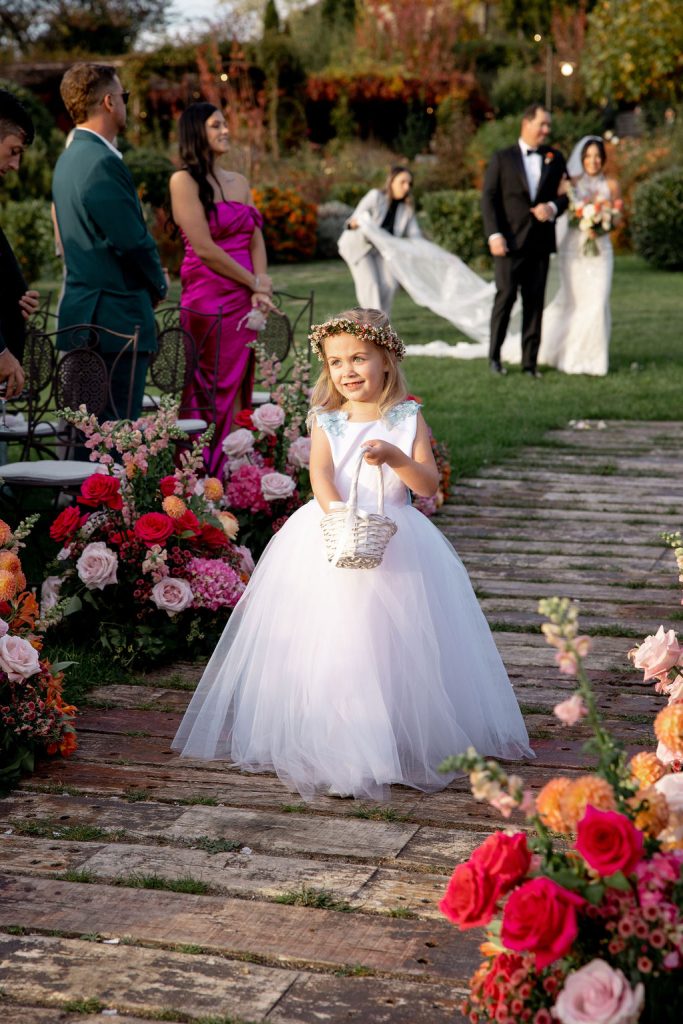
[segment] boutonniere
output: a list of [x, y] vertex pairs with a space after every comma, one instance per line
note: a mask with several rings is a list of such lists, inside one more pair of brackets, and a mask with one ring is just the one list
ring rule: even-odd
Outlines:
[[547, 165], [551, 163], [554, 159], [555, 154], [551, 151], [548, 151], [545, 155], [544, 160], [544, 164]]

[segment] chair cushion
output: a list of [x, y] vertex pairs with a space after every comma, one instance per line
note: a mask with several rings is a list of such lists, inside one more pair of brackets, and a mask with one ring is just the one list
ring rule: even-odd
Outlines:
[[96, 463], [84, 462], [73, 460], [56, 460], [46, 459], [37, 461], [25, 461], [13, 463], [0, 467], [0, 480], [9, 484], [35, 486], [67, 487], [80, 485], [86, 479], [96, 473], [106, 472], [106, 468]]
[[206, 430], [208, 425], [206, 421], [201, 419], [189, 419], [180, 419], [176, 420], [176, 426], [187, 434], [201, 433]]
[[269, 392], [256, 390], [252, 392], [252, 406], [256, 407], [270, 402], [271, 397]]

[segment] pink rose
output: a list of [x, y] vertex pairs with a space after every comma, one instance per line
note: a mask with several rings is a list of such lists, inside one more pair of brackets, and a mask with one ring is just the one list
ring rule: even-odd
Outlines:
[[78, 576], [89, 590], [98, 589], [102, 590], [106, 586], [117, 582], [118, 557], [115, 552], [111, 551], [103, 541], [89, 543], [84, 549], [76, 564]]
[[297, 437], [291, 444], [288, 451], [288, 460], [295, 468], [308, 468], [310, 461], [311, 437]]
[[254, 439], [252, 431], [245, 428], [240, 428], [227, 435], [223, 441], [222, 445], [222, 449], [225, 454], [231, 458], [239, 458], [245, 455], [254, 448]]
[[264, 474], [261, 479], [261, 490], [264, 498], [268, 501], [272, 501], [285, 499], [291, 495], [295, 489], [296, 485], [293, 479], [287, 475], [277, 472], [270, 472]]
[[38, 651], [25, 639], [17, 636], [5, 635], [0, 638], [0, 669], [5, 672], [11, 681], [20, 682], [38, 672], [40, 668]]
[[284, 410], [279, 406], [273, 403], [265, 403], [253, 411], [252, 418], [254, 428], [267, 434], [274, 435], [279, 427], [284, 423], [285, 417]]
[[656, 634], [648, 636], [641, 645], [631, 652], [632, 659], [635, 667], [644, 671], [644, 682], [665, 673], [679, 662], [683, 650], [678, 643], [676, 634], [674, 630], [665, 631], [663, 626], [660, 626]]
[[567, 953], [571, 948], [578, 934], [577, 909], [584, 907], [586, 900], [545, 877], [541, 876], [524, 883], [510, 894], [504, 909], [501, 936], [503, 944], [507, 949], [520, 952], [529, 951], [534, 953], [536, 970], [541, 970]]
[[56, 576], [48, 576], [43, 582], [41, 588], [41, 598], [40, 600], [41, 612], [47, 612], [57, 604], [60, 595], [60, 591], [63, 581], [62, 577]]
[[599, 959], [595, 959], [568, 975], [553, 1007], [553, 1016], [562, 1024], [634, 1024], [638, 1020], [644, 1004], [644, 986], [640, 983], [632, 990], [622, 971]]
[[159, 610], [166, 611], [168, 615], [172, 616], [181, 612], [190, 606], [194, 598], [193, 592], [189, 583], [184, 579], [172, 577], [166, 577], [155, 584], [151, 591], [151, 599]]
[[240, 566], [242, 570], [250, 575], [254, 572], [255, 564], [250, 549], [245, 546], [236, 546], [235, 550], [240, 556]]
[[643, 855], [643, 834], [626, 816], [615, 811], [601, 811], [588, 804], [583, 819], [578, 823], [575, 847], [588, 865], [605, 878], [619, 871], [629, 876]]
[[9, 630], [9, 625], [4, 619], [0, 618], [0, 637], [5, 636]]
[[575, 724], [588, 713], [587, 709], [580, 694], [576, 693], [570, 698], [556, 705], [553, 710], [554, 714], [562, 723], [570, 726]]

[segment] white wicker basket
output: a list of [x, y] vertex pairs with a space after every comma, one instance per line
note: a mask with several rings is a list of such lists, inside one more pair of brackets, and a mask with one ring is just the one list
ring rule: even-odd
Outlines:
[[376, 567], [381, 563], [386, 546], [397, 529], [396, 523], [384, 513], [384, 484], [381, 466], [377, 466], [378, 478], [378, 491], [377, 514], [358, 510], [357, 497], [359, 477], [365, 451], [361, 451], [354, 470], [349, 497], [346, 507], [331, 511], [322, 518], [321, 523], [328, 559], [335, 567], [368, 569]]

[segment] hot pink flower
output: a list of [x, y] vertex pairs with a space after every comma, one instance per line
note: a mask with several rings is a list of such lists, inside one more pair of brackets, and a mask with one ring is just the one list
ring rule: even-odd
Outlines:
[[605, 878], [619, 871], [627, 875], [634, 871], [643, 854], [643, 833], [624, 815], [614, 811], [601, 811], [590, 805], [586, 809], [584, 816], [578, 824], [575, 847], [587, 863], [591, 867]]
[[501, 935], [505, 948], [517, 951], [529, 951], [535, 954], [536, 969], [540, 970], [566, 954], [573, 944], [578, 934], [577, 909], [584, 907], [586, 900], [545, 877], [537, 877], [525, 883], [511, 893], [504, 910]]

